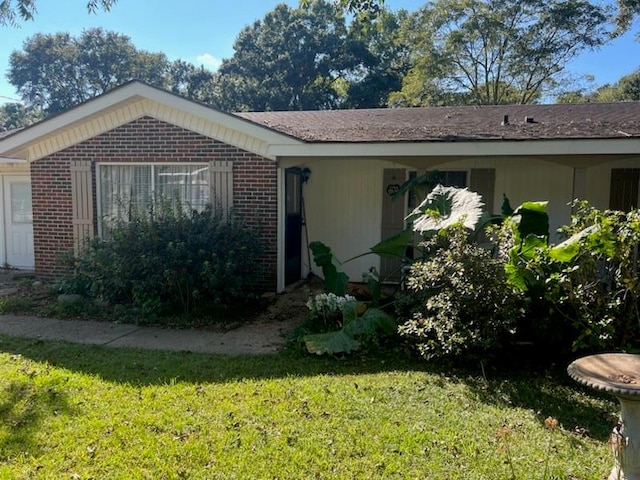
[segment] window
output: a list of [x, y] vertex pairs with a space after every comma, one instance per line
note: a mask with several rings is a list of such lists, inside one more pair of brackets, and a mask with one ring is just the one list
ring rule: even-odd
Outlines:
[[129, 219], [135, 211], [147, 211], [154, 201], [165, 199], [181, 202], [186, 208], [202, 211], [210, 201], [209, 170], [208, 164], [100, 164], [98, 168], [99, 190], [99, 217], [107, 224], [117, 219]]
[[440, 184], [446, 187], [456, 187], [463, 188], [467, 186], [467, 171], [435, 171], [431, 173], [433, 174], [432, 179], [436, 184]]
[[610, 183], [610, 200], [609, 208], [615, 210], [630, 211], [639, 207], [639, 193], [640, 169], [634, 168], [628, 168], [626, 169], [612, 169]]
[[409, 180], [416, 182], [416, 186], [408, 191], [408, 207], [410, 211], [418, 206], [426, 196], [436, 185], [440, 184], [444, 186], [460, 187], [461, 188], [467, 187], [467, 170], [459, 170], [443, 171], [433, 170], [427, 172], [420, 177], [416, 171], [409, 172]]

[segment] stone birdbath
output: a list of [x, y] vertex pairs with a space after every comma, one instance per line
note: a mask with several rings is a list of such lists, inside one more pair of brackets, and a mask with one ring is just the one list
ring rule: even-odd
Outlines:
[[613, 430], [610, 441], [614, 457], [614, 466], [607, 480], [640, 480], [640, 355], [614, 353], [593, 355], [581, 358], [571, 363], [567, 370], [569, 376], [578, 382], [594, 389], [607, 392], [615, 396], [619, 401], [621, 408], [620, 422]]

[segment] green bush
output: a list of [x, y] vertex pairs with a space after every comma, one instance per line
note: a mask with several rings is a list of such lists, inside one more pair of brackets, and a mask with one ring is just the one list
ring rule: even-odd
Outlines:
[[220, 214], [208, 208], [201, 212], [186, 209], [175, 203], [161, 202], [144, 212], [134, 213], [131, 220], [114, 222], [104, 237], [92, 239], [74, 261], [74, 275], [63, 282], [65, 291], [79, 293], [115, 304], [125, 304], [134, 307], [144, 317], [153, 319], [157, 316], [175, 313], [197, 313], [207, 308], [223, 308], [245, 298], [257, 285], [259, 258], [262, 251], [258, 232], [249, 230], [238, 218], [223, 222]]
[[479, 246], [468, 241], [468, 232], [459, 225], [439, 231], [437, 236], [426, 242], [424, 246], [429, 253], [428, 259], [414, 264], [411, 269], [407, 283], [409, 294], [399, 301], [398, 314], [401, 318], [400, 333], [416, 344], [421, 354], [428, 358], [445, 356], [480, 355], [495, 351], [509, 342], [513, 337], [518, 318], [522, 315], [522, 298], [507, 282], [503, 263], [492, 258], [491, 253]]

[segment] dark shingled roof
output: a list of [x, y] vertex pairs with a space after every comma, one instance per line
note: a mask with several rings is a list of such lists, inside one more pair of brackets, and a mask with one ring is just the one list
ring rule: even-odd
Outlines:
[[0, 139], [7, 136], [12, 134], [16, 132], [21, 129], [11, 129], [13, 130], [0, 131]]
[[[427, 141], [454, 142], [496, 140], [583, 139], [640, 137], [640, 102], [616, 103], [482, 106], [344, 110], [268, 112], [248, 112], [236, 113], [241, 117], [308, 142], [392, 142]], [[507, 115], [509, 125], [501, 125]]]

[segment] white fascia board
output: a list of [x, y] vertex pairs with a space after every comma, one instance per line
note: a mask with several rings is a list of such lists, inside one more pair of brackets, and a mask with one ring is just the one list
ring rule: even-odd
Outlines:
[[111, 110], [121, 104], [126, 104], [147, 99], [193, 114], [209, 121], [222, 124], [228, 128], [240, 131], [264, 141], [270, 144], [274, 143], [291, 146], [304, 144], [303, 142], [241, 118], [230, 113], [226, 113], [141, 83], [134, 82], [106, 93], [57, 116], [25, 129], [0, 141], [0, 154], [8, 152], [17, 152], [30, 143], [69, 127], [76, 125], [88, 118], [98, 115], [103, 111]]
[[364, 143], [308, 143], [301, 145], [271, 145], [268, 151], [269, 156], [288, 157], [397, 157], [402, 156], [413, 157], [465, 157], [575, 155], [607, 155], [640, 154], [640, 138], [617, 138], [615, 139], [585, 139], [551, 140], [507, 141], [455, 142], [398, 142]]

